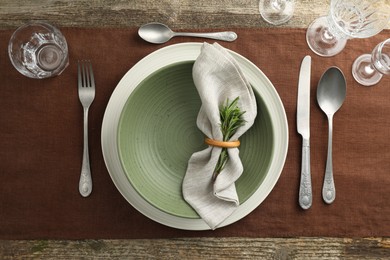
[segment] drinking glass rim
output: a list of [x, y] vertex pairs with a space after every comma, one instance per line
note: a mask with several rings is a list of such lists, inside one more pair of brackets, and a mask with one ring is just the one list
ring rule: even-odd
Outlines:
[[388, 43], [390, 43], [390, 38], [389, 38], [385, 40], [380, 43], [379, 43], [377, 51], [378, 51], [379, 55], [382, 55], [382, 50], [384, 46]]
[[31, 20], [19, 26], [12, 34], [8, 43], [8, 55], [11, 62], [14, 67], [22, 74], [28, 77], [33, 78], [37, 78], [37, 77], [28, 75], [30, 73], [20, 71], [18, 67], [24, 66], [15, 60], [15, 55], [20, 55], [18, 50], [14, 50], [15, 40], [21, 32], [27, 28], [34, 26], [42, 28], [49, 31], [53, 32], [61, 38], [62, 47], [63, 47], [66, 54], [60, 63], [64, 64], [63, 68], [59, 71], [59, 67], [51, 73], [59, 75], [69, 64], [69, 59], [68, 55], [69, 49], [67, 41], [65, 37], [62, 33], [57, 27], [46, 21], [42, 20]]

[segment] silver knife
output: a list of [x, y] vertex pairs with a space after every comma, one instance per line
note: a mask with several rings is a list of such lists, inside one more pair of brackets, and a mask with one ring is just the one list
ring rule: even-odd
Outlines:
[[298, 88], [297, 111], [297, 129], [298, 133], [302, 135], [302, 154], [301, 175], [299, 195], [299, 205], [304, 209], [309, 209], [312, 204], [312, 189], [310, 167], [310, 88], [311, 66], [311, 56], [305, 56], [302, 62], [300, 70]]

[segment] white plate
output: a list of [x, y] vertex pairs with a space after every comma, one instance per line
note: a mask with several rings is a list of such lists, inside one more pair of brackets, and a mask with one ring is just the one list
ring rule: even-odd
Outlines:
[[[164, 225], [180, 229], [191, 230], [206, 230], [211, 228], [201, 219], [183, 218], [166, 213], [153, 206], [143, 199], [130, 183], [124, 171], [119, 157], [117, 139], [119, 121], [122, 110], [129, 96], [141, 81], [154, 72], [168, 65], [179, 62], [196, 60], [200, 52], [201, 43], [182, 43], [169, 46], [158, 50], [145, 57], [126, 73], [115, 89], [109, 101], [103, 118], [101, 139], [103, 155], [106, 165], [112, 180], [119, 191], [126, 200], [135, 208], [140, 212], [149, 218]], [[219, 226], [222, 227], [233, 223], [243, 218], [255, 209], [266, 198], [273, 188], [278, 180], [284, 165], [287, 154], [288, 146], [288, 128], [287, 119], [283, 105], [278, 94], [272, 84], [264, 74], [254, 64], [244, 57], [234, 52], [230, 52], [236, 58], [248, 80], [265, 102], [267, 107], [272, 113], [271, 119], [274, 131], [274, 147], [269, 171], [262, 183], [253, 195], [245, 202], [239, 206], [237, 210]]]

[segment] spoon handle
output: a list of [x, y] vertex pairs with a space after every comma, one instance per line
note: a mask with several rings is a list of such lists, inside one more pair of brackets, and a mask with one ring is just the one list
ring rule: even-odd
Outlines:
[[329, 128], [328, 141], [328, 146], [327, 159], [326, 168], [322, 192], [323, 199], [327, 204], [331, 204], [335, 199], [336, 193], [333, 175], [332, 151], [332, 147], [333, 127], [333, 117], [332, 115], [328, 115]]
[[228, 31], [224, 31], [226, 32], [222, 32], [204, 33], [194, 33], [180, 32], [176, 32], [175, 31], [174, 36], [182, 36], [195, 37], [199, 37], [213, 39], [227, 41], [231, 42], [237, 39], [238, 37], [236, 33], [234, 32]]
[[309, 139], [303, 139], [302, 146], [302, 154], [301, 175], [300, 185], [299, 196], [299, 205], [300, 205], [302, 209], [308, 209], [311, 207], [312, 203], [312, 186], [311, 181], [310, 160], [310, 150]]

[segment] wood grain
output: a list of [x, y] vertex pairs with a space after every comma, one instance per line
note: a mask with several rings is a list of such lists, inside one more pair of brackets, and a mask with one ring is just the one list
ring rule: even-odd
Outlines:
[[[0, 0], [0, 26], [4, 28], [16, 27], [28, 20], [47, 20], [59, 26], [109, 27], [124, 27], [139, 26], [144, 23], [156, 21], [168, 24], [175, 28], [210, 28], [233, 27], [270, 27], [260, 17], [257, 0], [241, 0], [237, 1], [229, 0], [163, 0], [159, 1], [151, 0], [134, 0], [130, 1], [120, 0], [65, 0], [60, 1], [46, 0]], [[318, 1], [305, 0], [297, 1], [294, 16], [290, 21], [282, 26], [287, 27], [307, 27], [313, 19], [327, 13], [329, 1]]]
[[363, 238], [359, 239], [337, 238], [277, 238], [271, 239], [225, 238], [178, 238], [167, 240], [96, 240], [74, 241], [1, 241], [0, 246], [0, 259], [40, 259], [44, 258], [63, 259], [76, 259], [83, 258], [94, 259], [98, 258], [121, 259], [238, 259], [352, 259], [385, 259], [390, 257], [390, 238]]
[[[79, 241], [57, 240], [6, 240], [0, 241], [0, 259], [78, 259], [82, 258], [121, 259], [188, 259], [221, 259], [241, 258], [247, 259], [390, 259], [390, 238], [205, 238], [178, 238], [174, 239], [136, 240], [85, 240]], [[0, 28], [5, 29], [17, 27], [29, 20], [46, 20], [58, 26], [85, 27], [137, 27], [147, 22], [156, 21], [168, 24], [175, 29], [228, 28], [272, 27], [261, 19], [258, 9], [258, 0], [146, 0], [0, 0]], [[329, 7], [329, 0], [323, 1], [302, 0], [297, 2], [294, 17], [281, 27], [306, 28], [314, 18], [327, 14]], [[390, 7], [390, 0], [386, 1]]]

